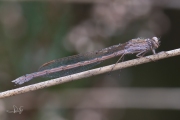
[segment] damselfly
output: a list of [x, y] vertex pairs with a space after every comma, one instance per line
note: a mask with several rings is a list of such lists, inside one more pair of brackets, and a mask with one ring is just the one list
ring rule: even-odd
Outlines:
[[145, 39], [141, 38], [133, 39], [123, 44], [120, 44], [116, 45], [97, 51], [80, 54], [63, 58], [55, 60], [53, 60], [44, 64], [39, 68], [38, 72], [30, 73], [32, 74], [27, 74], [16, 79], [11, 82], [14, 82], [15, 84], [19, 84], [19, 85], [31, 80], [32, 79], [38, 77], [42, 77], [42, 76], [54, 78], [59, 77], [65, 76], [81, 72], [89, 69], [102, 62], [103, 61], [114, 57], [121, 56], [121, 59], [124, 55], [131, 54], [136, 54], [137, 57], [141, 57], [145, 55], [147, 52], [152, 51], [154, 55], [155, 53], [155, 48], [156, 50], [159, 46], [159, 40], [157, 37], [153, 37], [153, 38], [150, 39], [150, 38]]

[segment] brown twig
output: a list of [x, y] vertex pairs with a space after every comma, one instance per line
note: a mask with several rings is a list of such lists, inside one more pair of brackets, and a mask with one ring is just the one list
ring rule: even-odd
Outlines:
[[[112, 65], [110, 65], [103, 67], [90, 70], [75, 74], [67, 76], [54, 79], [49, 80], [44, 82], [41, 82], [36, 84], [30, 85], [23, 87], [18, 88], [16, 89], [10, 90], [3, 92], [0, 93], [0, 98], [3, 98], [12, 96], [28, 92], [33, 91], [44, 88], [60, 84], [74, 80], [78, 80], [79, 79], [88, 77], [104, 73], [111, 71], [114, 64]], [[159, 60], [162, 59], [175, 56], [180, 55], [180, 48], [178, 49], [177, 49], [165, 52], [161, 52], [157, 54], [144, 57], [131, 60], [123, 62], [116, 64], [116, 65], [113, 69], [113, 71], [116, 70], [125, 68], [138, 65], [145, 63], [146, 63]]]

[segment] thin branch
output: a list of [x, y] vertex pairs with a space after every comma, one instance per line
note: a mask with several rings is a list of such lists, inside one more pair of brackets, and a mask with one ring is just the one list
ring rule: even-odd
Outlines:
[[[109, 65], [107, 66], [94, 69], [90, 70], [75, 74], [67, 76], [54, 79], [49, 80], [44, 82], [41, 82], [36, 84], [30, 85], [23, 87], [18, 88], [16, 89], [10, 90], [3, 92], [0, 93], [0, 98], [3, 98], [12, 96], [28, 92], [37, 90], [60, 84], [74, 80], [78, 80], [79, 79], [88, 77], [104, 73], [109, 72], [111, 71], [114, 64], [113, 65]], [[114, 68], [113, 67], [113, 71], [116, 70], [125, 68], [138, 65], [141, 64], [155, 61], [166, 58], [175, 56], [180, 55], [180, 48], [178, 49], [177, 49], [165, 52], [161, 52], [157, 54], [144, 57], [131, 60], [123, 62], [116, 64]]]

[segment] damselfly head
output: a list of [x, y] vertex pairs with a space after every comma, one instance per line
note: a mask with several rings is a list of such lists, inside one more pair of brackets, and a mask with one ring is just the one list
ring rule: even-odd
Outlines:
[[159, 38], [155, 37], [153, 37], [152, 40], [153, 40], [153, 44], [155, 48], [158, 48], [160, 44]]

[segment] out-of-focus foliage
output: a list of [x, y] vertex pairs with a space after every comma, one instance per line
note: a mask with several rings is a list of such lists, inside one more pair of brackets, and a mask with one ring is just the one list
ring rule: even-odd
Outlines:
[[[152, 0], [119, 0], [113, 1], [109, 0], [96, 2], [96, 1], [83, 2], [83, 0], [77, 1], [73, 0], [63, 1], [15, 2], [1, 2], [0, 6], [0, 89], [3, 91], [19, 87], [12, 84], [11, 81], [19, 76], [37, 71], [38, 67], [44, 63], [49, 61], [55, 59], [89, 51], [93, 51], [116, 44], [125, 42], [133, 38], [142, 37], [146, 38], [156, 36], [161, 39], [161, 47], [156, 51], [164, 51], [180, 47], [180, 36], [179, 32], [180, 24], [180, 3], [176, 0], [168, 1], [157, 2]], [[124, 105], [119, 105], [117, 101], [124, 102], [130, 99], [119, 98], [116, 94], [120, 92], [125, 94], [126, 92], [120, 91], [122, 86], [128, 89], [132, 87], [142, 88], [138, 92], [143, 94], [143, 87], [153, 88], [154, 87], [165, 87], [168, 92], [169, 87], [180, 87], [179, 74], [179, 70], [180, 66], [179, 57], [168, 59], [154, 62], [123, 70], [97, 76], [67, 83], [12, 97], [0, 100], [0, 115], [2, 120], [10, 119], [43, 120], [66, 120], [70, 119], [77, 120], [129, 120], [133, 119], [144, 120], [160, 120], [177, 118], [179, 113], [180, 105], [162, 107], [160, 111], [155, 105], [151, 108], [147, 101], [149, 97], [136, 96], [135, 92], [131, 97], [131, 90], [125, 98], [130, 98], [135, 101], [141, 98], [146, 104], [139, 102], [136, 106], [136, 102]], [[21, 115], [8, 113], [5, 111], [12, 109], [12, 105], [23, 106], [24, 110]], [[45, 78], [37, 78], [23, 85], [31, 84], [46, 80]], [[118, 58], [105, 62], [105, 65], [115, 63]], [[135, 56], [127, 56], [124, 60], [135, 58]], [[162, 99], [161, 95], [155, 96], [152, 91], [151, 95]], [[98, 93], [95, 88], [104, 88]], [[175, 112], [168, 108], [176, 109]], [[172, 97], [169, 101], [174, 101]], [[158, 91], [154, 90], [155, 94]], [[105, 105], [106, 102], [110, 104]], [[107, 94], [110, 91], [110, 95]]]

